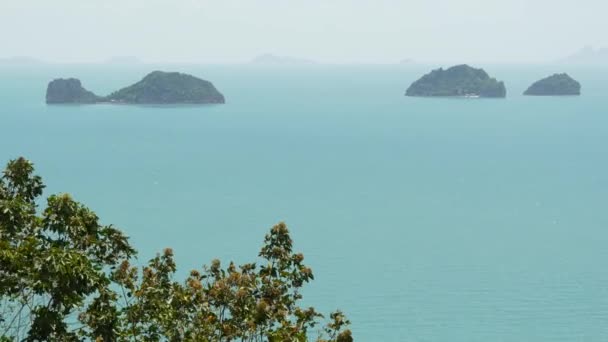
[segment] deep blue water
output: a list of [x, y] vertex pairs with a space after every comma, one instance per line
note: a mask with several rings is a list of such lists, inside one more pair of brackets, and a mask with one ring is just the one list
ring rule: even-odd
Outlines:
[[[255, 260], [265, 233], [275, 223], [284, 219], [290, 227], [297, 249], [303, 252], [317, 279], [305, 289], [306, 302], [325, 311], [340, 308], [350, 316], [357, 341], [448, 341], [452, 342], [523, 341], [608, 341], [608, 128], [608, 70], [486, 66], [490, 74], [506, 81], [509, 93], [507, 100], [424, 99], [403, 97], [406, 87], [429, 68], [374, 66], [286, 68], [275, 69], [238, 66], [174, 66], [125, 68], [94, 66], [48, 66], [25, 68], [0, 68], [0, 162], [22, 155], [34, 161], [48, 185], [47, 194], [67, 191], [96, 211], [105, 223], [113, 223], [128, 232], [143, 262], [165, 247], [174, 247], [182, 272], [209, 262], [213, 258], [243, 262]], [[154, 68], [185, 71], [210, 80], [225, 94], [228, 102], [222, 106], [45, 106], [44, 97], [47, 82], [56, 77], [80, 77], [85, 87], [102, 95], [136, 81]], [[583, 97], [529, 98], [519, 95], [530, 83], [553, 72], [567, 71], [583, 84]]]

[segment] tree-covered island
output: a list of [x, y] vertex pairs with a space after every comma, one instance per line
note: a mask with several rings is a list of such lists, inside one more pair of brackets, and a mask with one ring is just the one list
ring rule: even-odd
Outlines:
[[186, 74], [175, 72], [154, 71], [150, 73], [137, 83], [114, 92], [107, 96], [98, 96], [82, 87], [80, 81], [74, 78], [64, 79], [55, 79], [48, 84], [46, 98], [47, 104], [64, 104], [73, 103], [77, 104], [92, 103], [152, 104], [225, 104], [225, 98], [215, 87], [211, 82]]
[[447, 69], [440, 68], [432, 71], [413, 83], [406, 91], [406, 96], [429, 97], [485, 97], [502, 98], [506, 97], [506, 90], [504, 82], [492, 78], [482, 69], [477, 69], [464, 64], [451, 67]]
[[524, 95], [533, 96], [556, 96], [581, 95], [581, 84], [565, 73], [555, 74], [540, 80], [532, 84], [524, 93]]

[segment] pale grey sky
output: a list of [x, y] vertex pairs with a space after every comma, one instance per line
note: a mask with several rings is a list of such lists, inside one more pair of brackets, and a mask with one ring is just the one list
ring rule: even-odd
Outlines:
[[136, 56], [148, 62], [232, 63], [245, 62], [262, 53], [301, 57], [329, 63], [394, 63], [407, 57], [420, 62], [535, 62], [552, 61], [572, 53], [585, 45], [608, 46], [608, 0], [296, 0], [0, 0], [0, 57], [29, 56], [51, 61], [70, 62], [96, 62], [115, 56]]

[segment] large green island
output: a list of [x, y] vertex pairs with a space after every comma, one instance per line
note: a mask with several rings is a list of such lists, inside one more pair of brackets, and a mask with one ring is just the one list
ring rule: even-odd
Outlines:
[[413, 83], [406, 91], [406, 96], [430, 97], [478, 97], [501, 98], [506, 97], [506, 90], [504, 82], [492, 78], [482, 69], [478, 69], [465, 65], [458, 65], [446, 69], [440, 68], [432, 71]]
[[186, 74], [175, 72], [154, 71], [146, 76], [139, 82], [114, 92], [107, 96], [98, 96], [82, 87], [81, 82], [77, 79], [72, 78], [66, 79], [55, 79], [48, 84], [46, 98], [46, 104], [79, 104], [102, 103], [141, 104], [221, 104], [225, 103], [225, 98], [215, 87], [211, 82]]
[[561, 74], [555, 74], [540, 80], [531, 85], [524, 93], [524, 95], [533, 96], [556, 96], [581, 95], [581, 84], [565, 73]]

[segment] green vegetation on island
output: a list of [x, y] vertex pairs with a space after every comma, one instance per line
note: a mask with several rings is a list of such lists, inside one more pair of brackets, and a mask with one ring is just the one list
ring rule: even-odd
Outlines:
[[502, 98], [506, 97], [506, 90], [504, 82], [492, 78], [482, 69], [478, 69], [465, 65], [458, 65], [446, 69], [440, 68], [432, 71], [413, 83], [406, 91], [406, 96], [433, 97], [493, 97]]
[[135, 84], [119, 90], [105, 97], [98, 96], [83, 88], [78, 79], [59, 79], [51, 81], [48, 86], [46, 99], [48, 104], [73, 103], [98, 103], [102, 102], [132, 104], [225, 104], [225, 98], [215, 87], [211, 82], [186, 74], [175, 72], [154, 71]]
[[330, 314], [327, 325], [318, 328], [322, 316], [313, 307], [300, 307], [302, 286], [313, 280], [313, 272], [303, 262], [303, 254], [293, 252], [291, 237], [284, 223], [276, 224], [266, 236], [257, 263], [222, 265], [218, 259], [199, 270], [194, 270], [182, 281], [175, 280], [177, 268], [173, 250], [166, 249], [141, 268], [132, 265], [136, 252], [123, 232], [110, 225], [101, 225], [95, 213], [66, 194], [50, 195], [43, 209], [39, 208], [44, 187], [42, 179], [34, 173], [33, 163], [21, 158], [9, 162], [0, 180], [0, 342], [37, 341], [155, 342], [160, 341], [209, 342], [252, 341], [284, 342], [288, 341], [353, 342], [347, 318], [339, 311]]
[[128, 87], [122, 89], [113, 93], [106, 98], [109, 101], [113, 102], [146, 104], [203, 103], [220, 104], [225, 102], [224, 96], [215, 88], [211, 82], [194, 77], [183, 73], [155, 71], [146, 76], [140, 81]]
[[572, 78], [566, 73], [556, 74], [540, 80], [531, 85], [524, 93], [524, 95], [535, 96], [554, 96], [577, 95], [581, 95], [581, 87], [580, 83]]
[[48, 84], [46, 95], [46, 103], [51, 104], [60, 104], [65, 103], [84, 104], [100, 102], [101, 98], [82, 87], [80, 80], [73, 78], [66, 79], [55, 79]]

